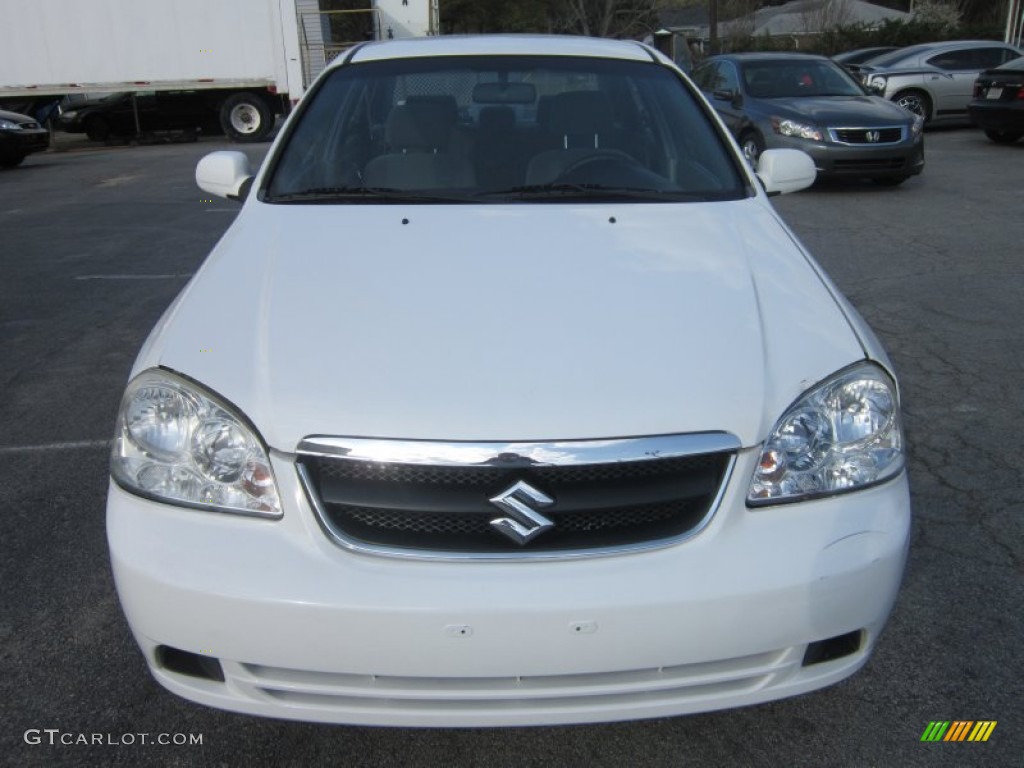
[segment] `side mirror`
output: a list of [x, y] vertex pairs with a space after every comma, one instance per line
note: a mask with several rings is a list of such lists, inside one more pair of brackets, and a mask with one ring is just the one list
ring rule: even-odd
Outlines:
[[243, 201], [247, 196], [253, 177], [248, 157], [240, 151], [215, 151], [203, 157], [198, 163], [195, 176], [197, 185], [204, 191], [217, 196], [235, 200]]
[[812, 185], [816, 178], [816, 171], [813, 159], [807, 153], [794, 149], [767, 149], [760, 155], [756, 172], [769, 196], [799, 191]]
[[729, 89], [725, 89], [721, 90], [715, 90], [713, 93], [713, 97], [718, 100], [728, 101], [735, 107], [739, 107], [742, 103], [742, 95], [737, 91]]

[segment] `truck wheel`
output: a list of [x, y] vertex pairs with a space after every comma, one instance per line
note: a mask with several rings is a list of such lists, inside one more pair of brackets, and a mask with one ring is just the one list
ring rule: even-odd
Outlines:
[[84, 125], [85, 132], [88, 138], [93, 141], [104, 141], [111, 135], [110, 127], [106, 119], [98, 115], [94, 115], [87, 118]]
[[922, 117], [927, 124], [931, 117], [931, 102], [929, 96], [922, 91], [910, 89], [898, 92], [893, 96], [891, 100], [898, 105], [909, 111]]
[[274, 123], [274, 115], [272, 109], [264, 98], [254, 93], [237, 93], [228, 97], [223, 103], [220, 109], [220, 122], [225, 133], [230, 139], [240, 142], [255, 142], [264, 140], [272, 130]]

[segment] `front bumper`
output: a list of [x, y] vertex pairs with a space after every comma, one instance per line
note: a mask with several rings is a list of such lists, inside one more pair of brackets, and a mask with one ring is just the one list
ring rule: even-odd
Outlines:
[[980, 100], [969, 103], [968, 110], [970, 119], [982, 129], [1013, 132], [1018, 131], [1024, 132], [1024, 101], [1018, 99], [1014, 102], [1005, 102]]
[[46, 150], [49, 145], [49, 131], [43, 127], [34, 129], [8, 130], [0, 130], [0, 155], [12, 157], [19, 156], [26, 156], [30, 154]]
[[[157, 681], [182, 697], [212, 706], [266, 716], [338, 723], [408, 726], [491, 726], [592, 722], [667, 716], [751, 704], [814, 690], [845, 678], [865, 664], [895, 599], [907, 552], [910, 516], [906, 475], [872, 489], [818, 501], [749, 510], [743, 500], [757, 451], [743, 451], [717, 514], [695, 539], [659, 550], [578, 560], [478, 562], [414, 561], [351, 553], [332, 544], [317, 525], [288, 456], [273, 456], [285, 513], [281, 521], [260, 520], [173, 507], [141, 499], [111, 484], [107, 513], [108, 535], [117, 588], [127, 619]], [[224, 682], [187, 675], [166, 667], [161, 646], [219, 659]], [[809, 643], [860, 631], [860, 646], [840, 658], [811, 665], [802, 664]]]
[[904, 177], [921, 174], [924, 167], [924, 142], [920, 137], [916, 140], [878, 146], [864, 145], [848, 145], [829, 142], [820, 142], [774, 135], [769, 140], [769, 146], [773, 147], [799, 149], [810, 155], [820, 176], [875, 178]]

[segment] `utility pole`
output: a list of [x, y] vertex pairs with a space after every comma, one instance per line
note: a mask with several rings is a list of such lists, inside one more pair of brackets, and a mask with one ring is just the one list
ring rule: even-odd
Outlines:
[[1019, 45], [1021, 40], [1022, 32], [1022, 27], [1024, 27], [1024, 8], [1021, 4], [1021, 0], [1009, 0], [1005, 36], [1005, 42], [1012, 44]]
[[718, 36], [718, 0], [709, 0], [708, 8], [709, 28], [709, 33], [711, 54], [715, 54], [719, 53]]

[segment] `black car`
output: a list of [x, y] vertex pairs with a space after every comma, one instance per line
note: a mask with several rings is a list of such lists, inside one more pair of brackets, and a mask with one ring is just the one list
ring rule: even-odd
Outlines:
[[161, 130], [198, 131], [205, 133], [221, 133], [215, 93], [200, 91], [172, 91], [162, 92], [144, 91], [133, 94], [129, 93], [114, 93], [101, 98], [81, 102], [62, 112], [59, 123], [62, 130], [73, 133], [84, 133], [93, 141], [103, 141], [113, 136], [129, 136]]
[[12, 168], [20, 164], [29, 154], [46, 150], [49, 144], [49, 131], [43, 127], [32, 117], [14, 112], [0, 111], [0, 167]]
[[747, 159], [754, 165], [765, 148], [796, 148], [811, 155], [820, 176], [848, 176], [869, 178], [879, 184], [896, 185], [921, 172], [924, 166], [923, 119], [878, 96], [869, 94], [846, 70], [825, 57], [790, 53], [743, 53], [711, 57], [700, 65], [692, 76], [741, 145]]
[[832, 60], [847, 68], [862, 64], [876, 57], [898, 49], [894, 46], [877, 46], [875, 47], [861, 48], [848, 51], [833, 56]]
[[972, 101], [968, 105], [969, 115], [973, 122], [982, 128], [989, 139], [997, 143], [1014, 143], [1024, 135], [1024, 56], [981, 73], [975, 82]]

